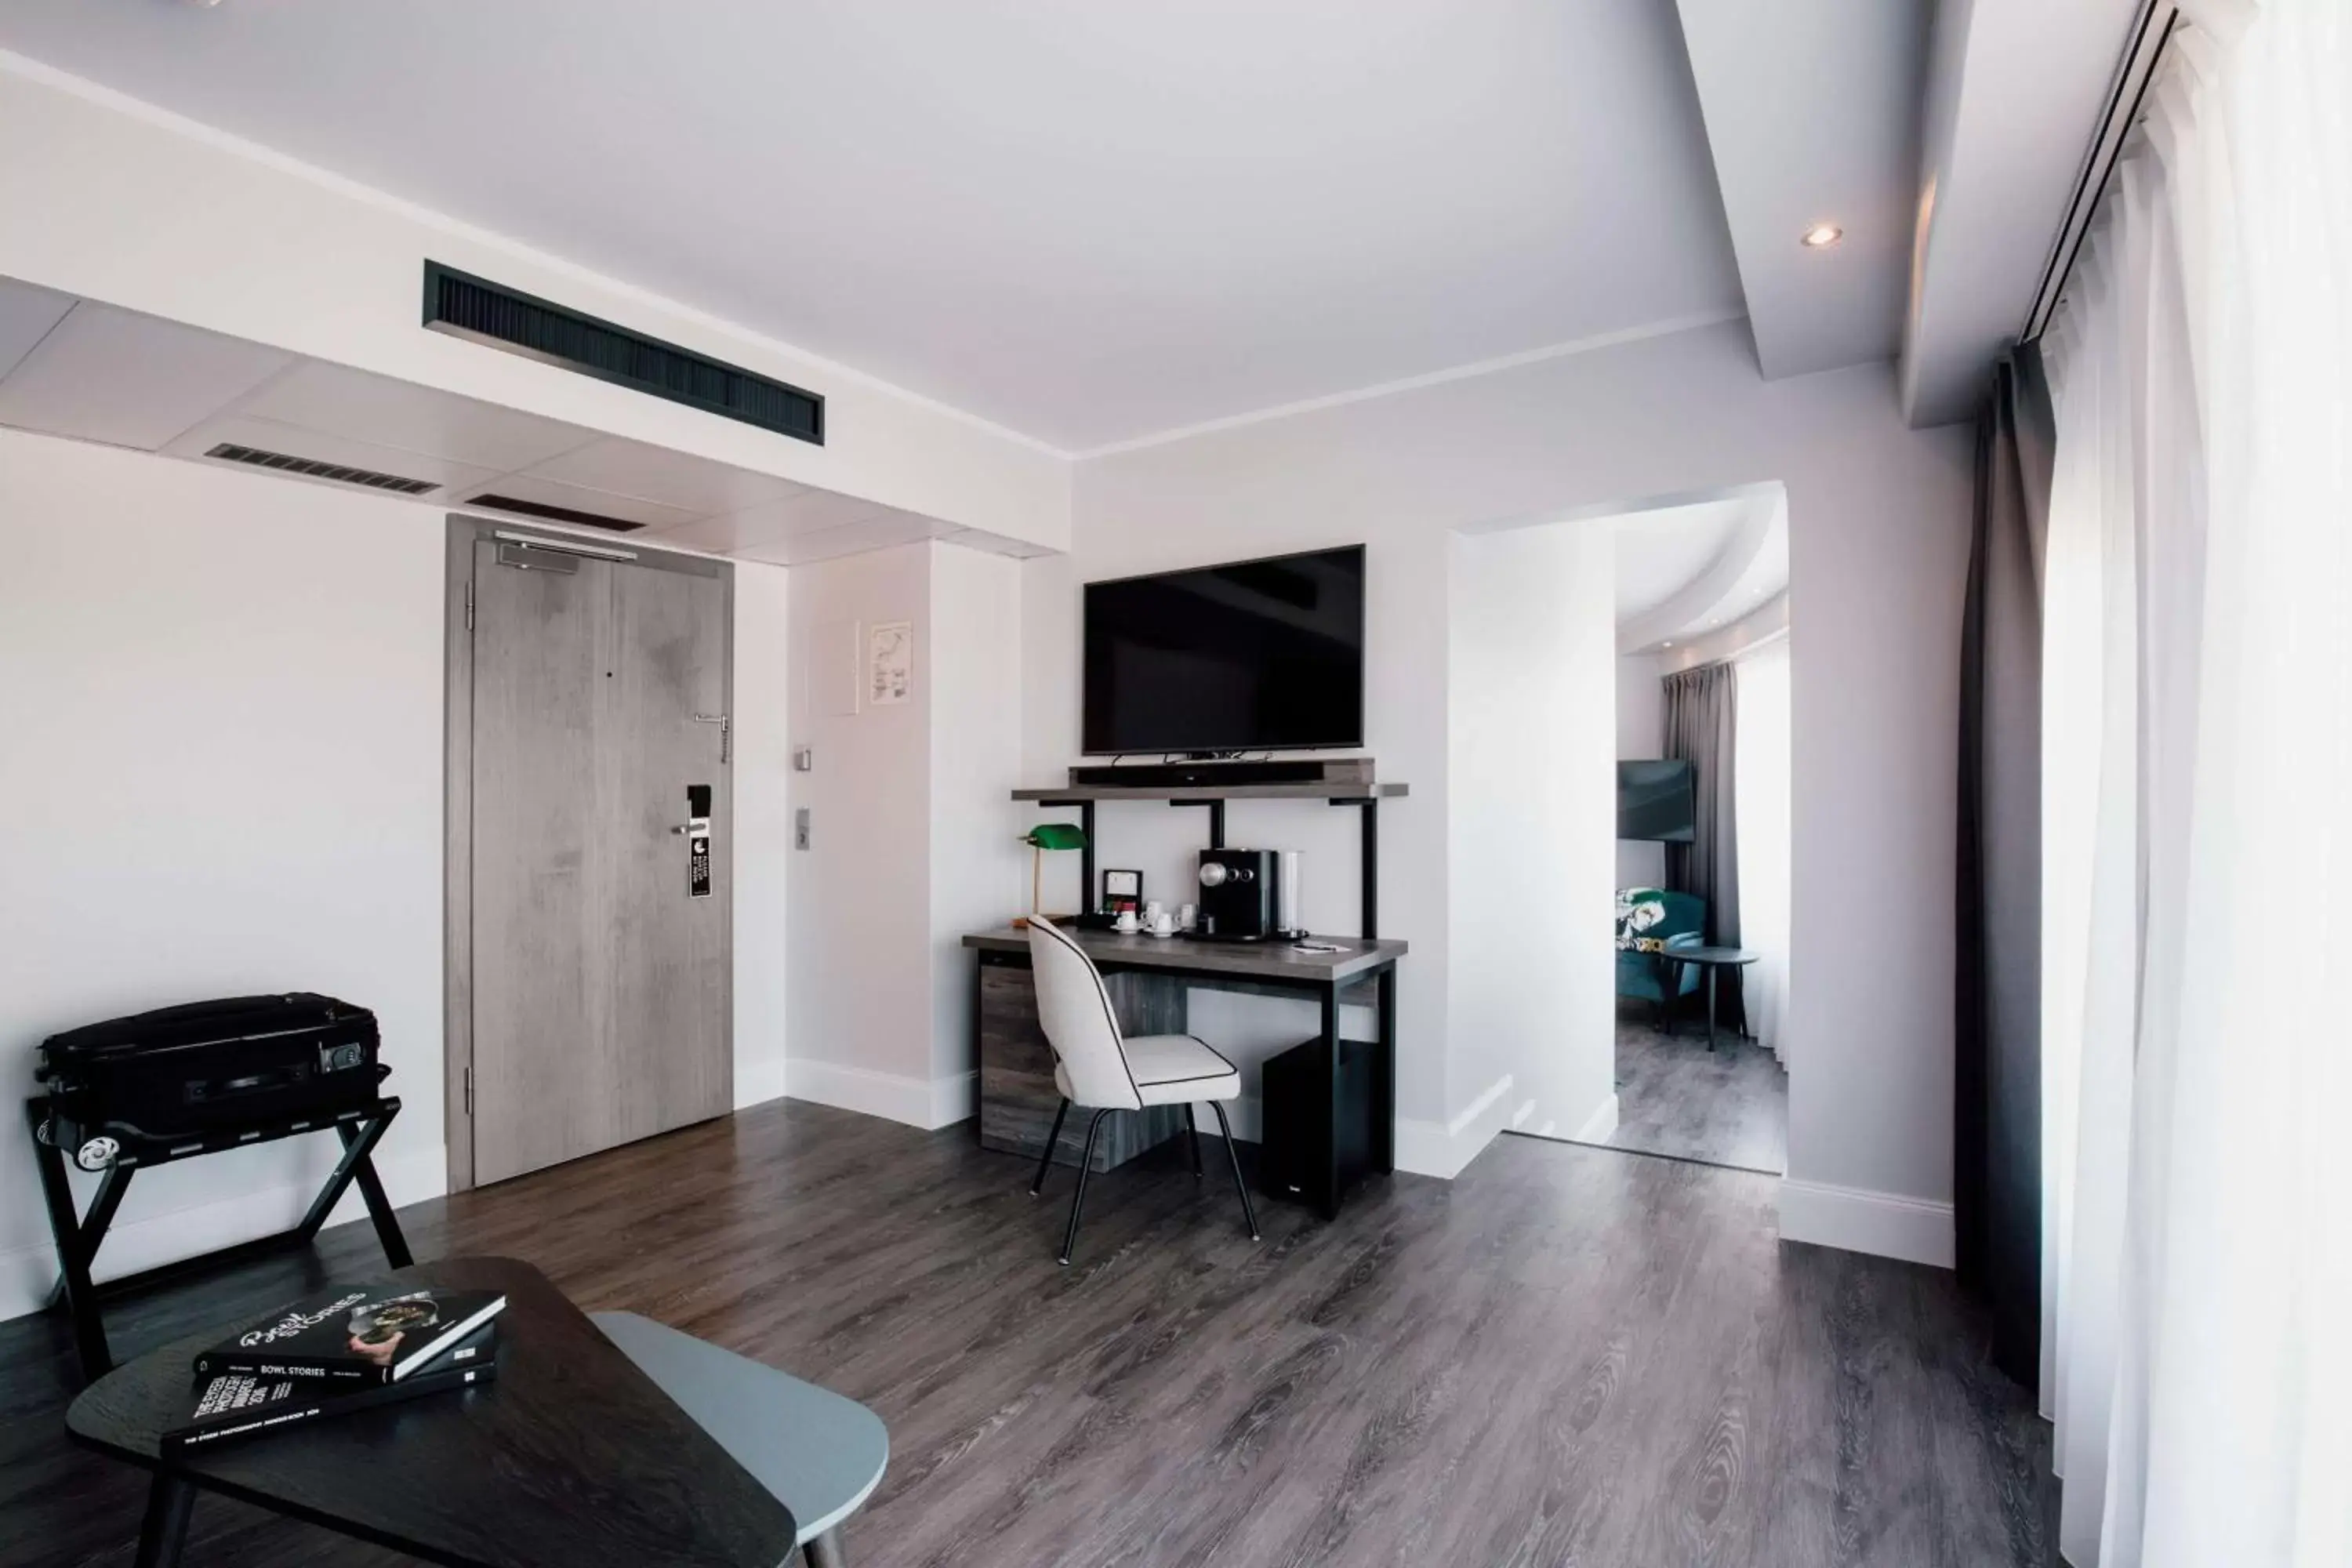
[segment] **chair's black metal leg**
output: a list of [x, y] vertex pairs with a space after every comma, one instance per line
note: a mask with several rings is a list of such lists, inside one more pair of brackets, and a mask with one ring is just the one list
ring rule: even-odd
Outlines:
[[1087, 1184], [1100, 1123], [1109, 1110], [1097, 1110], [1090, 1120], [1083, 1158], [1078, 1167], [1076, 1183], [1058, 1261], [1065, 1266], [1070, 1263], [1074, 1250]]
[[196, 1489], [168, 1468], [156, 1470], [146, 1506], [135, 1558], [135, 1568], [174, 1568], [180, 1561]]
[[[414, 1260], [370, 1155], [363, 1155], [352, 1171], [381, 1245], [392, 1268], [409, 1268]], [[337, 1128], [347, 1148], [357, 1135], [356, 1130], [344, 1123]]]
[[1051, 1130], [1046, 1140], [1036, 1174], [1030, 1191], [1032, 1196], [1039, 1195], [1052, 1163], [1055, 1152], [1071, 1102], [1066, 1098], [1061, 1100]]
[[1198, 1145], [1198, 1132], [1193, 1104], [1187, 1102], [1183, 1106], [1186, 1145], [1192, 1172], [1197, 1181], [1203, 1176], [1202, 1160]]
[[1706, 967], [1707, 1050], [1711, 1055], [1717, 1048], [1717, 978], [1721, 965], [1709, 963]]
[[1254, 1241], [1262, 1238], [1239, 1162], [1229, 1122], [1221, 1101], [1210, 1101], [1212, 1109], [1220, 1122], [1237, 1193], [1240, 1198], [1250, 1237]]

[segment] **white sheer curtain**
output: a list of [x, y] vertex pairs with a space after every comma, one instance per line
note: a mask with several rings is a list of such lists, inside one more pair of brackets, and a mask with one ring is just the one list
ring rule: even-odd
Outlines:
[[1757, 1039], [1785, 1063], [1788, 1045], [1783, 1034], [1789, 991], [1790, 864], [1790, 667], [1785, 637], [1738, 658], [1734, 668], [1737, 711], [1734, 776], [1741, 945], [1762, 954], [1743, 974], [1743, 993], [1749, 1028]]
[[2352, 1037], [2336, 997], [2335, 954], [2352, 934], [2352, 4], [2340, 0], [2193, 0], [2049, 342], [2058, 426], [2046, 587], [2044, 973], [2045, 1407], [2056, 1425], [2063, 1553], [2078, 1568], [2345, 1568], [2352, 1548]]

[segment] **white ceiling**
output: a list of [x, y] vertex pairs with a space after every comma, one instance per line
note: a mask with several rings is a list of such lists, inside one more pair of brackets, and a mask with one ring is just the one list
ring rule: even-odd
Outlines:
[[0, 425], [200, 460], [224, 443], [431, 482], [437, 488], [415, 499], [425, 504], [495, 511], [482, 498], [497, 496], [638, 523], [626, 538], [752, 560], [789, 563], [824, 559], [930, 538], [1013, 556], [1045, 553], [1039, 547], [901, 510], [334, 364], [0, 279]]
[[[1919, 112], [1932, 0], [1677, 0], [1761, 368], [1771, 379], [1893, 357], [1901, 330], [1906, 270], [1912, 247], [1911, 199], [1917, 172]], [[1824, 222], [1843, 228], [1843, 238], [1831, 248], [1809, 249], [1800, 243], [1804, 231]]]
[[[1747, 313], [1768, 379], [1903, 355], [1903, 399], [1915, 425], [1969, 416], [1990, 358], [2021, 324], [2138, 0], [1404, 0], [1123, 5], [1094, 0], [896, 0], [888, 5], [819, 5], [812, 0], [404, 0], [394, 5], [255, 0], [6, 0], [0, 47], [680, 300], [1079, 455], [1580, 342]], [[512, 473], [508, 451], [473, 451], [371, 420], [371, 438]], [[706, 520], [761, 504], [733, 491], [691, 498]], [[537, 479], [610, 490], [610, 473], [574, 467]], [[25, 322], [0, 316], [0, 370], [22, 349]], [[1845, 230], [1827, 251], [1797, 243], [1817, 221]]]
[[1616, 619], [1621, 625], [1648, 615], [1684, 588], [1719, 554], [1748, 510], [1741, 500], [1725, 500], [1628, 514], [1617, 520], [1614, 574]]
[[1787, 592], [1790, 577], [1785, 498], [1777, 486], [1761, 486], [1720, 499], [1625, 513], [1612, 519], [1618, 649], [1622, 656], [1659, 653], [1735, 624]]
[[1901, 389], [1910, 423], [1923, 426], [1969, 417], [1982, 396], [1991, 359], [2022, 330], [2140, 6], [2140, 0], [1942, 0], [1937, 17], [1916, 200], [1917, 251], [1908, 284]]
[[0, 46], [708, 310], [1073, 451], [1602, 334], [1736, 313], [1742, 300], [1682, 42], [1665, 0], [1193, 0], [1182, 5], [908, 0], [876, 5], [722, 0], [652, 6], [636, 0], [399, 0], [399, 4], [14, 0], [0, 8]]

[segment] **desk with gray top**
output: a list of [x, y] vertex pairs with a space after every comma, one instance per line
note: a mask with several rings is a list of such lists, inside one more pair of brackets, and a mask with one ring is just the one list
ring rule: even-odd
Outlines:
[[[1393, 1170], [1396, 963], [1409, 950], [1403, 942], [1328, 937], [1307, 939], [1339, 947], [1336, 952], [1303, 952], [1289, 942], [1235, 943], [1077, 929], [1071, 932], [1102, 973], [1122, 1030], [1129, 1035], [1188, 1033], [1188, 993], [1194, 987], [1315, 999], [1321, 1014], [1318, 1041], [1337, 1057], [1342, 1004], [1368, 1003], [1376, 1010], [1370, 1167], [1382, 1173]], [[1038, 1022], [1025, 932], [1009, 926], [965, 935], [962, 945], [976, 951], [975, 1042], [979, 1078], [981, 1144], [1034, 1159], [1041, 1154], [1059, 1102], [1051, 1052]], [[1182, 1131], [1181, 1105], [1118, 1113], [1106, 1120], [1095, 1159], [1097, 1171], [1121, 1163]], [[1304, 1194], [1329, 1218], [1338, 1213], [1340, 1177], [1335, 1164], [1318, 1191]], [[1067, 1127], [1055, 1147], [1055, 1162], [1074, 1165], [1083, 1157], [1083, 1138]]]

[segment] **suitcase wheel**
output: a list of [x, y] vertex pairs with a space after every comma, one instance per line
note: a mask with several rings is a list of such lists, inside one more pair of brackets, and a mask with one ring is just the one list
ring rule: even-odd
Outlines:
[[115, 1138], [99, 1135], [83, 1142], [76, 1152], [76, 1162], [84, 1171], [94, 1172], [105, 1169], [112, 1164], [121, 1152], [121, 1145]]

